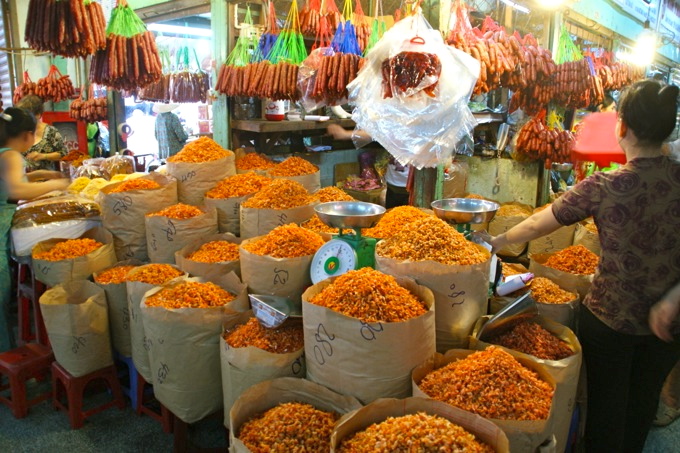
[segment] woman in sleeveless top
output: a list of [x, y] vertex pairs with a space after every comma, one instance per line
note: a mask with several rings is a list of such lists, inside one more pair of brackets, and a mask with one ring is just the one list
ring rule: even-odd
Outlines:
[[[54, 190], [61, 190], [66, 189], [69, 183], [69, 179], [63, 179], [61, 173], [47, 170], [39, 170], [26, 175], [24, 168], [24, 160], [21, 154], [33, 146], [36, 121], [32, 114], [24, 110], [16, 108], [7, 108], [0, 116], [0, 352], [13, 348], [12, 329], [8, 322], [8, 309], [11, 296], [11, 278], [9, 266], [9, 233], [12, 219], [16, 206], [16, 201], [35, 198]], [[40, 179], [48, 179], [43, 182], [32, 182]]]

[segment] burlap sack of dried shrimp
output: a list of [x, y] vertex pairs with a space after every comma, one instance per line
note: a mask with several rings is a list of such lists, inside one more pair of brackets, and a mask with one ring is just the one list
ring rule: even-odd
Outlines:
[[101, 207], [102, 224], [113, 234], [115, 252], [118, 260], [135, 259], [143, 261], [148, 260], [145, 222], [146, 214], [177, 203], [177, 179], [153, 172], [148, 175], [138, 178], [108, 185], [102, 188], [95, 200]]
[[[276, 228], [266, 235], [249, 239], [242, 242], [240, 248], [240, 262], [243, 281], [248, 287], [251, 294], [265, 294], [286, 297], [296, 302], [300, 301], [301, 296], [305, 289], [311, 285], [310, 266], [315, 253], [324, 241], [322, 237], [316, 233], [304, 229], [293, 224], [289, 224]], [[299, 237], [301, 241], [284, 242], [285, 238], [294, 238]], [[281, 249], [274, 249], [277, 244], [281, 245]], [[255, 249], [258, 253], [251, 251]]]
[[216, 208], [218, 217], [218, 229], [220, 233], [231, 233], [240, 237], [240, 205], [255, 194], [265, 186], [273, 181], [271, 178], [250, 171], [245, 173], [232, 176], [220, 181], [205, 194], [205, 204], [207, 208]]
[[250, 238], [266, 234], [279, 226], [291, 223], [299, 224], [308, 220], [314, 215], [314, 206], [318, 203], [318, 199], [312, 195], [299, 183], [285, 179], [278, 179], [265, 187], [252, 197], [241, 203], [240, 208], [240, 234], [242, 238]]
[[[375, 401], [361, 408], [343, 416], [336, 424], [331, 439], [331, 451], [345, 451], [340, 448], [344, 440], [351, 438], [354, 434], [366, 430], [370, 425], [384, 423], [389, 417], [398, 418], [420, 414], [441, 417], [468, 432], [459, 434], [466, 437], [467, 433], [474, 435], [474, 440], [457, 438], [452, 440], [460, 448], [472, 441], [485, 444], [491, 447], [494, 452], [501, 453], [509, 453], [509, 443], [506, 435], [500, 428], [491, 422], [479, 416], [439, 401], [417, 397], [411, 397], [403, 399], [382, 398]], [[413, 440], [417, 442], [421, 439], [436, 445], [437, 436], [425, 422], [415, 426], [422, 426], [424, 430], [420, 433], [411, 431], [405, 432], [406, 427], [400, 425], [397, 418], [380, 438], [394, 439], [398, 437], [401, 442], [397, 441], [397, 446], [388, 442], [379, 449], [374, 445], [366, 445], [361, 451], [373, 451], [386, 452], [393, 448], [407, 449], [413, 445], [406, 442]], [[442, 427], [441, 431], [436, 431], [447, 438], [459, 436], [454, 426], [449, 429]]]
[[[557, 338], [565, 342], [574, 353], [570, 356], [557, 360], [544, 359], [512, 349], [503, 348], [516, 353], [515, 357], [524, 357], [535, 360], [538, 364], [543, 364], [554, 380], [556, 385], [553, 401], [553, 410], [555, 414], [554, 425], [554, 433], [556, 437], [557, 445], [556, 451], [561, 452], [565, 451], [576, 398], [582, 359], [582, 351], [580, 343], [572, 330], [549, 319], [541, 316], [530, 319]], [[477, 322], [470, 338], [470, 349], [477, 350], [484, 350], [490, 343], [478, 339], [480, 329], [491, 318], [487, 316], [482, 318]]]
[[129, 272], [126, 278], [127, 305], [130, 318], [130, 332], [131, 354], [135, 367], [140, 375], [149, 383], [153, 382], [149, 358], [150, 343], [145, 333], [140, 307], [140, 303], [145, 293], [154, 288], [175, 279], [183, 279], [189, 276], [174, 265], [152, 263], [138, 267]]
[[203, 277], [207, 275], [226, 274], [234, 271], [240, 278], [241, 274], [239, 252], [239, 246], [242, 241], [230, 233], [209, 235], [196, 240], [188, 244], [175, 253], [175, 262], [178, 267], [192, 276], [196, 276]]
[[[494, 218], [490, 221], [488, 231], [492, 236], [496, 236], [506, 232], [513, 227], [526, 219], [531, 215], [533, 208], [527, 205], [518, 203], [505, 203], [501, 205]], [[516, 257], [521, 255], [527, 247], [527, 243], [508, 244], [496, 253], [500, 256]]]
[[75, 241], [67, 239], [56, 238], [37, 243], [32, 250], [32, 263], [34, 275], [37, 280], [51, 287], [55, 286], [61, 283], [89, 278], [93, 273], [109, 267], [118, 261], [115, 254], [112, 235], [102, 227], [95, 227], [88, 230]]
[[301, 322], [291, 320], [276, 329], [269, 329], [261, 326], [250, 310], [224, 323], [224, 333], [220, 338], [220, 355], [225, 418], [224, 425], [229, 428], [229, 413], [237, 398], [248, 388], [261, 382], [281, 377], [304, 378], [306, 373], [304, 357], [304, 346]]
[[450, 349], [467, 347], [468, 336], [478, 318], [487, 313], [488, 301], [488, 287], [491, 257], [490, 253], [481, 246], [468, 241], [452, 227], [441, 220], [433, 217], [426, 217], [412, 223], [396, 235], [379, 242], [376, 248], [376, 269], [394, 276], [410, 277], [431, 290], [435, 299], [435, 316], [437, 351], [444, 352]]
[[573, 245], [582, 245], [594, 253], [600, 256], [601, 248], [598, 231], [592, 219], [590, 219], [576, 224], [576, 228], [573, 243]]
[[[511, 452], [537, 452], [542, 445], [549, 445], [554, 443], [553, 431], [556, 414], [551, 394], [551, 399], [549, 411], [543, 407], [541, 411], [546, 418], [519, 420], [490, 418], [482, 416], [495, 424], [503, 430], [509, 441]], [[453, 362], [458, 362], [479, 351], [456, 349], [449, 351], [444, 355], [437, 353], [415, 368], [412, 374], [413, 396], [417, 397], [432, 398], [419, 387], [427, 375]], [[521, 357], [512, 351], [506, 351], [519, 362], [514, 366], [521, 365], [537, 375], [533, 378], [544, 382], [554, 391], [555, 381], [544, 365], [529, 357]], [[496, 401], [495, 405], [503, 406], [507, 402], [502, 390], [495, 395]], [[474, 375], [474, 370], [465, 370], [465, 374], [478, 383], [479, 379]], [[506, 384], [503, 377], [495, 377], [497, 385], [502, 387]], [[481, 390], [488, 389], [489, 385], [476, 387]], [[446, 392], [446, 385], [442, 384], [438, 387]], [[497, 363], [497, 360], [491, 361], [484, 360], [485, 363]], [[527, 400], [521, 404], [535, 404]], [[486, 408], [480, 403], [479, 408]], [[529, 414], [528, 410], [521, 413]]]
[[267, 175], [272, 178], [277, 179], [286, 179], [300, 183], [310, 193], [315, 193], [321, 188], [320, 179], [320, 171], [318, 167], [305, 159], [295, 156], [288, 158], [274, 167], [267, 170]]
[[[155, 397], [176, 416], [187, 423], [193, 423], [222, 408], [223, 400], [221, 379], [215, 377], [220, 375], [219, 340], [223, 325], [249, 307], [246, 289], [235, 274], [223, 276], [212, 276], [208, 279], [198, 278], [189, 278], [183, 281], [174, 281], [146, 292], [140, 304], [145, 333], [150, 344], [149, 355]], [[194, 283], [202, 284], [212, 292], [224, 290], [234, 298], [226, 304], [214, 298], [209, 301], [219, 303], [214, 306], [204, 306], [208, 298], [201, 296], [201, 300], [190, 300], [195, 289], [185, 290], [185, 286]], [[151, 303], [160, 296], [164, 299], [158, 302], [174, 304], [183, 308], [173, 308], [163, 305], [156, 306]], [[174, 287], [183, 294], [165, 297], [163, 291], [171, 291]], [[178, 297], [182, 300], [169, 300], [168, 297]]]
[[[238, 438], [243, 425], [255, 416], [284, 403], [299, 403], [308, 404], [321, 411], [331, 412], [341, 415], [348, 413], [360, 408], [362, 404], [353, 397], [339, 394], [323, 386], [305, 379], [283, 377], [255, 384], [244, 392], [235, 402], [229, 414], [230, 418], [230, 453], [247, 453], [252, 451]], [[290, 416], [284, 417], [279, 421], [304, 429], [306, 425], [306, 420], [295, 420], [296, 414], [290, 414]], [[276, 438], [280, 436], [279, 428], [270, 424], [261, 435], [264, 439]]]
[[[428, 288], [417, 284], [412, 279], [389, 276], [369, 268], [365, 268], [325, 280], [307, 289], [302, 297], [302, 304], [307, 372], [307, 378], [340, 393], [353, 396], [365, 403], [384, 397], [394, 397], [401, 398], [410, 396], [410, 371], [435, 351], [435, 319], [434, 296]], [[375, 320], [375, 311], [380, 311], [394, 321]], [[362, 318], [353, 317], [335, 310], [346, 309]], [[333, 284], [330, 295], [319, 295]], [[344, 295], [355, 299], [355, 304], [344, 300]], [[399, 289], [391, 291], [395, 281]], [[326, 306], [317, 305], [313, 300]], [[341, 299], [334, 300], [337, 294]]]
[[40, 298], [40, 304], [47, 332], [56, 361], [73, 376], [79, 377], [113, 364], [105, 292], [100, 288], [88, 280], [78, 280], [64, 283], [46, 291]]
[[[528, 247], [528, 254], [547, 253], [552, 253], [563, 249], [573, 244], [576, 225], [571, 225], [569, 226], [563, 226], [551, 233], [540, 237], [529, 242]], [[543, 209], [551, 209], [551, 205], [550, 204], [534, 209], [533, 213], [537, 213]]]
[[177, 179], [178, 202], [194, 205], [199, 205], [203, 203], [205, 193], [221, 180], [236, 173], [235, 166], [235, 157], [232, 151], [224, 149], [211, 139], [207, 137], [203, 137], [195, 141], [188, 143], [180, 152], [168, 159], [167, 164], [167, 173]]
[[175, 253], [187, 245], [206, 236], [218, 234], [217, 221], [217, 211], [213, 208], [200, 208], [181, 204], [177, 204], [146, 215], [145, 220], [147, 247], [150, 262], [175, 264]]
[[[131, 345], [130, 322], [130, 316], [128, 308], [127, 291], [126, 281], [124, 276], [128, 271], [137, 266], [143, 263], [138, 260], [125, 260], [117, 263], [111, 268], [93, 274], [94, 283], [105, 291], [108, 311], [108, 316], [113, 349], [120, 354], [127, 357], [131, 357], [132, 353]], [[112, 273], [118, 274], [120, 278], [115, 278]]]
[[[567, 291], [578, 293], [582, 300], [590, 289], [594, 276], [597, 263], [597, 257], [589, 251], [581, 246], [571, 246], [560, 251], [549, 254], [538, 254], [530, 256], [530, 263], [529, 270], [536, 276], [546, 277], [554, 282]], [[571, 267], [570, 271], [561, 270], [554, 267], [550, 263], [557, 256], [562, 256], [561, 262], [567, 267]], [[573, 250], [577, 252], [569, 252]]]

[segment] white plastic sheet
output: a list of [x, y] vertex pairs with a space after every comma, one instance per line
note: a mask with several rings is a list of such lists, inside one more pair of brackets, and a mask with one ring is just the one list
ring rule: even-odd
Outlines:
[[[465, 53], [446, 45], [439, 31], [432, 29], [420, 13], [397, 22], [382, 38], [367, 56], [367, 61], [355, 80], [348, 85], [349, 101], [356, 106], [352, 116], [358, 128], [365, 131], [383, 146], [402, 164], [410, 164], [418, 168], [433, 167], [451, 157], [455, 144], [473, 129], [476, 122], [467, 104], [480, 72], [479, 62]], [[385, 92], [383, 85], [383, 62], [405, 51], [429, 53], [437, 56], [442, 67], [434, 91], [425, 89], [435, 81], [433, 76], [425, 76], [417, 86], [388, 98], [384, 98]]]

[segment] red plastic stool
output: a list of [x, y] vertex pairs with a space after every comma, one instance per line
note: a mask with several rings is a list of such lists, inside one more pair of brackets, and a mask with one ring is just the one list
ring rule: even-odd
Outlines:
[[[52, 372], [53, 406], [68, 413], [72, 429], [80, 429], [83, 425], [84, 419], [116, 405], [122, 411], [125, 407], [125, 403], [119, 382], [118, 382], [116, 369], [114, 365], [109, 366], [80, 377], [74, 377], [55, 361], [51, 365]], [[83, 411], [83, 396], [86, 386], [91, 382], [98, 379], [102, 379], [107, 383], [112, 395], [112, 400], [94, 408]], [[61, 400], [65, 389], [68, 406], [64, 405]]]
[[30, 265], [19, 263], [17, 266], [17, 293], [18, 315], [18, 344], [21, 345], [32, 341], [36, 341], [41, 344], [49, 346], [49, 342], [39, 304], [39, 298], [46, 291], [46, 286], [35, 279]]
[[[39, 344], [31, 343], [0, 354], [0, 401], [10, 407], [15, 418], [20, 419], [27, 415], [29, 407], [50, 398], [53, 392], [47, 391], [27, 401], [26, 386], [26, 381], [38, 375], [49, 373], [50, 365], [55, 359], [50, 348]], [[11, 399], [3, 396], [1, 392], [10, 389]], [[2, 385], [2, 376], [7, 376], [9, 380], [9, 385]]]
[[[161, 423], [164, 433], [172, 433], [174, 427], [173, 423], [174, 415], [161, 403], [153, 396], [153, 392], [149, 392], [146, 390], [152, 390], [151, 384], [148, 383], [141, 374], [137, 373], [137, 381], [135, 389], [136, 393], [135, 399], [137, 403], [135, 410], [138, 415], [146, 415]], [[156, 403], [159, 405], [158, 410], [153, 409]]]

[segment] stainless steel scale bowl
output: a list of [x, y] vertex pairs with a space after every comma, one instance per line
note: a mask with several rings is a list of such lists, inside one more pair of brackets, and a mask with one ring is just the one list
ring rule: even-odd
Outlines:
[[431, 206], [436, 216], [450, 224], [476, 224], [489, 222], [493, 219], [500, 206], [499, 204], [491, 201], [475, 199], [461, 198], [450, 198], [432, 201]]
[[322, 222], [332, 228], [345, 229], [350, 229], [370, 228], [375, 226], [385, 212], [385, 208], [379, 205], [371, 203], [356, 201], [339, 201], [322, 203], [315, 206], [315, 212]]

